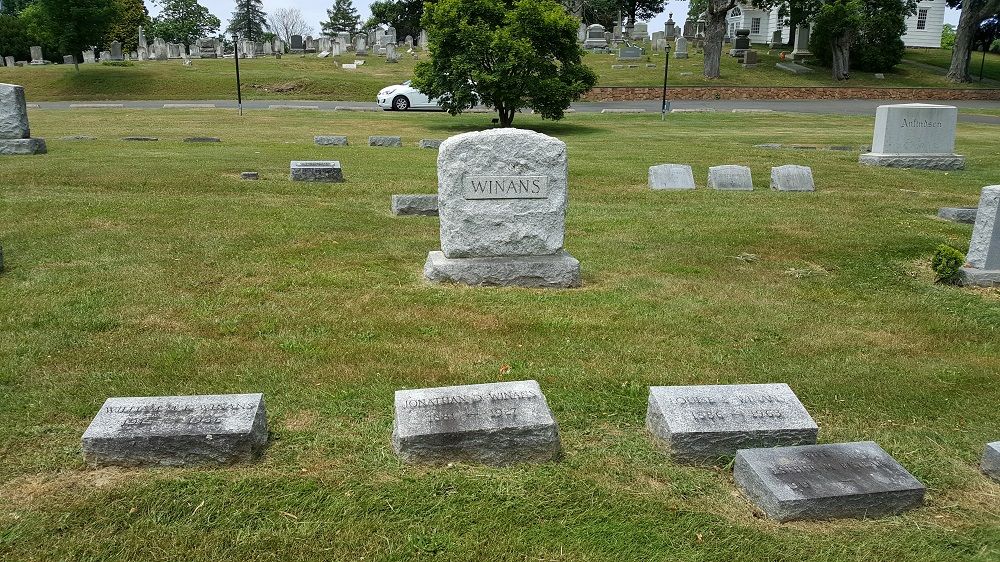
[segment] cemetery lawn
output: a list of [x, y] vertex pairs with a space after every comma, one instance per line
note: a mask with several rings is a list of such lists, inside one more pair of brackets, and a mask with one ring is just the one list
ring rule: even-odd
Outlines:
[[[985, 79], [1000, 80], [1000, 54], [992, 53], [985, 53], [985, 59], [980, 51], [972, 53], [969, 67], [969, 71], [974, 83], [978, 82], [981, 68]], [[951, 49], [908, 49], [903, 60], [910, 60], [939, 67], [946, 72], [951, 62]], [[997, 87], [994, 83], [991, 87]]]
[[[428, 252], [439, 248], [438, 219], [390, 215], [390, 195], [436, 190], [436, 151], [416, 148], [417, 141], [488, 127], [491, 116], [246, 112], [215, 110], [76, 110], [30, 110], [32, 133], [47, 140], [49, 155], [0, 159], [0, 237], [7, 269], [0, 278], [0, 559], [7, 560], [673, 560], [729, 561], [997, 560], [1000, 556], [1000, 486], [978, 474], [984, 444], [1000, 439], [1000, 291], [935, 284], [927, 263], [938, 243], [966, 250], [972, 227], [934, 218], [941, 206], [976, 206], [982, 186], [996, 183], [998, 128], [959, 122], [955, 151], [967, 157], [967, 170], [949, 173], [861, 167], [857, 151], [757, 149], [755, 143], [856, 146], [872, 142], [873, 117], [760, 114], [620, 115], [572, 114], [558, 124], [519, 114], [514, 123], [558, 137], [568, 144], [570, 189], [565, 248], [582, 263], [583, 287], [566, 291], [429, 286], [420, 275]], [[881, 520], [777, 524], [762, 518], [733, 485], [731, 469], [676, 466], [658, 451], [643, 426], [649, 385], [787, 382], [817, 422], [820, 443], [874, 440], [928, 487], [925, 507]], [[560, 425], [565, 456], [559, 463], [505, 468], [403, 466], [389, 446], [396, 389], [537, 379]], [[261, 463], [215, 469], [86, 469], [79, 439], [106, 397], [246, 392], [264, 393], [273, 440]], [[646, 187], [648, 166], [669, 162], [692, 164], [698, 190], [653, 193]], [[290, 160], [340, 160], [346, 184], [288, 182]], [[769, 167], [793, 163], [813, 167], [816, 193], [770, 192]], [[707, 167], [722, 164], [751, 166], [755, 192], [706, 190]], [[369, 148], [367, 135], [402, 135], [404, 148]], [[315, 147], [315, 134], [347, 134], [351, 147]], [[180, 142], [194, 135], [221, 137], [216, 145]], [[157, 136], [157, 142], [125, 142], [125, 136]], [[66, 135], [96, 135], [95, 141], [59, 140]], [[239, 180], [249, 169], [261, 173], [257, 182]]]
[[[0, 67], [0, 81], [24, 86], [28, 102], [52, 101], [207, 100], [232, 99], [236, 97], [235, 65], [233, 59], [203, 59], [185, 67], [181, 60], [136, 62], [128, 66], [80, 65], [79, 76], [71, 65], [49, 65], [42, 67], [18, 68]], [[288, 54], [280, 60], [269, 58], [240, 60], [242, 98], [250, 100], [324, 100], [373, 102], [379, 89], [411, 79], [416, 60], [404, 57], [398, 64], [387, 64], [383, 58], [368, 57], [365, 64], [356, 70], [346, 70], [335, 65], [354, 61], [354, 57], [346, 55], [321, 59]], [[688, 59], [670, 59], [667, 79], [670, 86], [729, 85], [739, 86], [866, 87], [917, 87], [976, 88], [985, 86], [977, 82], [961, 85], [947, 82], [942, 74], [912, 65], [900, 64], [883, 79], [876, 79], [872, 73], [854, 73], [848, 83], [831, 80], [829, 69], [817, 66], [815, 73], [791, 74], [775, 67], [781, 52], [759, 49], [760, 63], [756, 69], [743, 69], [732, 56], [723, 56], [720, 80], [707, 80], [702, 74], [703, 56], [692, 51]], [[663, 82], [663, 53], [650, 53], [640, 61], [618, 62], [615, 55], [587, 54], [583, 60], [599, 75], [598, 86], [661, 86]], [[907, 57], [947, 68], [951, 52], [946, 50], [907, 50]], [[999, 74], [1000, 57], [991, 54]], [[612, 69], [619, 64], [627, 68]]]

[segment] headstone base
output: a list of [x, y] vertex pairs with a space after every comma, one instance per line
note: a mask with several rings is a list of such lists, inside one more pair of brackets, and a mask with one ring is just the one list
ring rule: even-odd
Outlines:
[[859, 163], [871, 166], [936, 170], [965, 170], [965, 157], [957, 154], [900, 154], [878, 153], [867, 153], [859, 155]]
[[438, 194], [402, 194], [392, 196], [392, 211], [394, 215], [401, 216], [438, 216]]
[[554, 255], [536, 256], [482, 257], [449, 259], [440, 251], [431, 251], [424, 266], [424, 278], [434, 283], [450, 282], [472, 286], [486, 286], [544, 288], [565, 288], [578, 287], [580, 283], [580, 262], [564, 251]]
[[988, 270], [969, 267], [962, 267], [959, 271], [959, 285], [964, 286], [993, 287], [1000, 287], [1000, 270]]
[[47, 153], [47, 148], [44, 139], [36, 138], [29, 138], [27, 139], [0, 139], [0, 155], [26, 155], [43, 154]]
[[295, 181], [318, 182], [331, 182], [335, 183], [344, 181], [341, 168], [339, 161], [292, 161], [290, 165], [290, 180]]
[[976, 219], [978, 207], [966, 208], [943, 207], [939, 209], [937, 217], [941, 219], [959, 223], [974, 224]]
[[[1000, 483], [1000, 441], [986, 444], [982, 458], [980, 467], [983, 473], [994, 480]], [[0, 270], [2, 270], [2, 263], [0, 263]]]

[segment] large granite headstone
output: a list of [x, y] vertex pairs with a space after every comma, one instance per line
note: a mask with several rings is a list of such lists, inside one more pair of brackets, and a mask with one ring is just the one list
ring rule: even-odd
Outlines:
[[0, 83], [0, 155], [22, 155], [45, 154], [47, 150], [44, 139], [30, 138], [30, 128], [28, 123], [27, 106], [23, 86]]
[[[980, 467], [983, 473], [994, 480], [1000, 483], [1000, 440], [986, 445], [982, 458]], [[0, 271], [2, 271], [2, 262], [0, 262]], [[1, 260], [3, 255], [0, 255]]]
[[960, 284], [976, 286], [1000, 286], [1000, 219], [1000, 184], [983, 187], [978, 207], [965, 265], [959, 271]]
[[45, 63], [43, 57], [42, 50], [41, 46], [33, 46], [29, 47], [31, 58], [30, 65], [44, 65]]
[[688, 59], [687, 44], [688, 40], [683, 36], [677, 38], [675, 45], [674, 55], [673, 55], [675, 59]]
[[888, 167], [945, 170], [964, 170], [965, 157], [954, 153], [957, 117], [957, 108], [952, 106], [917, 103], [910, 104], [880, 105], [876, 111], [876, 120], [871, 152], [860, 155], [859, 162], [866, 165]]
[[108, 398], [83, 435], [82, 442], [84, 459], [90, 467], [115, 466], [129, 467], [149, 465], [182, 466], [213, 464], [228, 464], [251, 461], [263, 454], [268, 438], [266, 412], [262, 394], [218, 395], [120, 398]]
[[662, 444], [673, 460], [685, 464], [712, 464], [721, 458], [733, 456], [739, 448], [760, 447], [772, 447], [816, 443], [818, 427], [788, 385], [783, 383], [763, 384], [678, 386], [650, 386], [646, 423], [647, 428]]
[[468, 285], [513, 286], [547, 288], [577, 287], [580, 283], [579, 262], [563, 250], [568, 193], [566, 144], [557, 139], [534, 131], [504, 128], [453, 136], [440, 144], [438, 160], [438, 184], [441, 251], [430, 251], [424, 270], [425, 278], [433, 282], [454, 282]]
[[781, 521], [850, 518], [868, 519], [897, 514], [922, 505], [926, 488], [875, 442], [861, 442], [770, 448], [742, 449], [737, 452], [734, 469], [734, 478], [737, 485], [770, 519]]
[[713, 189], [720, 190], [753, 190], [751, 171], [749, 167], [736, 165], [724, 165], [709, 167], [708, 180], [708, 186]]
[[599, 24], [592, 24], [587, 27], [586, 36], [583, 47], [592, 49], [597, 48], [604, 48], [608, 46], [608, 43], [605, 37], [605, 27]]
[[112, 41], [110, 45], [110, 61], [120, 62], [124, 60], [121, 43], [117, 41]]
[[656, 190], [681, 190], [696, 189], [691, 166], [679, 164], [661, 164], [663, 165], [651, 166], [648, 171], [648, 184], [651, 189]]
[[561, 452], [558, 427], [536, 380], [520, 381], [395, 391], [395, 416], [392, 442], [394, 450], [404, 462], [414, 464], [436, 464], [452, 462], [467, 462], [501, 466], [517, 463], [535, 463], [556, 460]]
[[806, 166], [792, 165], [785, 165], [771, 168], [771, 181], [770, 186], [772, 190], [781, 191], [814, 191], [815, 189], [811, 168]]

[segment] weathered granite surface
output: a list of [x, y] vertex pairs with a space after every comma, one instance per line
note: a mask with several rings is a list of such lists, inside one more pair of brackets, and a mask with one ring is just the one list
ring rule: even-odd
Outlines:
[[937, 154], [933, 155], [915, 154], [884, 154], [866, 153], [859, 156], [859, 163], [872, 166], [899, 168], [922, 169], [951, 171], [952, 170], [963, 170], [965, 166], [965, 156], [954, 154]]
[[435, 283], [455, 283], [473, 286], [493, 286], [539, 288], [571, 288], [580, 286], [580, 262], [564, 251], [554, 255], [534, 256], [512, 256], [461, 258], [449, 259], [441, 251], [431, 251], [424, 265], [424, 277], [429, 281]]
[[709, 166], [708, 181], [708, 186], [713, 189], [720, 190], [753, 190], [751, 171], [749, 167], [736, 165]]
[[394, 215], [401, 216], [438, 216], [438, 194], [397, 194], [392, 196], [392, 211]]
[[663, 164], [650, 167], [648, 173], [648, 184], [651, 189], [656, 190], [683, 190], [696, 189], [691, 166], [678, 164]]
[[944, 207], [939, 209], [937, 216], [941, 219], [959, 223], [974, 224], [976, 219], [977, 212], [977, 208], [966, 208]]
[[321, 146], [347, 146], [349, 145], [347, 137], [345, 136], [315, 135], [314, 138], [314, 144]]
[[811, 168], [806, 166], [792, 165], [785, 165], [771, 168], [771, 179], [770, 186], [772, 190], [783, 191], [814, 191], [815, 187], [813, 178]]
[[395, 136], [369, 136], [369, 146], [384, 147], [402, 147], [401, 137]]
[[341, 167], [339, 161], [291, 161], [290, 166], [290, 180], [295, 181], [318, 182], [344, 182]]
[[773, 447], [815, 443], [819, 428], [786, 383], [763, 384], [671, 386], [650, 386], [646, 422], [646, 427], [662, 445], [674, 461], [684, 464], [712, 464], [723, 458], [735, 455], [738, 448]]
[[561, 452], [558, 427], [536, 380], [520, 381], [395, 391], [395, 416], [392, 440], [394, 450], [404, 462], [414, 464], [438, 464], [452, 462], [465, 462], [492, 465], [547, 462], [557, 459]]
[[877, 108], [875, 125], [871, 152], [860, 155], [859, 162], [866, 165], [887, 167], [944, 170], [964, 170], [965, 156], [953, 154], [957, 119], [957, 108], [952, 106], [918, 103], [882, 105]]
[[421, 139], [419, 142], [419, 148], [429, 149], [433, 149], [437, 150], [440, 146], [444, 139]]
[[38, 138], [26, 138], [24, 139], [0, 139], [0, 155], [28, 155], [43, 154], [47, 153], [47, 147], [44, 139]]
[[959, 272], [959, 281], [961, 285], [984, 286], [1000, 286], [1000, 219], [1000, 185], [985, 186], [982, 190], [965, 265]]
[[229, 464], [254, 460], [264, 452], [268, 438], [266, 412], [262, 394], [113, 398], [108, 398], [83, 435], [82, 444], [84, 459], [90, 467], [159, 465], [170, 466], [186, 466], [210, 464]]
[[1000, 441], [996, 442], [988, 443], [985, 447], [981, 462], [981, 469], [984, 474], [1000, 483]]
[[861, 442], [738, 450], [735, 458], [734, 477], [737, 486], [770, 518], [778, 521], [805, 520], [821, 520], [839, 518], [874, 518], [897, 514], [922, 505], [926, 488], [874, 442]]
[[28, 121], [26, 100], [23, 87], [11, 84], [0, 83], [0, 139], [30, 139], [30, 129]]

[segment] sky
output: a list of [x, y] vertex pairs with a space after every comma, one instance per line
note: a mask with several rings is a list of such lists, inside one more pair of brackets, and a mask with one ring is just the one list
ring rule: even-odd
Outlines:
[[[313, 25], [313, 36], [319, 35], [320, 30], [319, 22], [327, 20], [326, 9], [332, 7], [333, 0], [263, 0], [264, 12], [269, 13], [273, 10], [281, 8], [296, 8], [300, 10], [306, 21]], [[663, 30], [664, 24], [672, 12], [674, 21], [681, 25], [686, 17], [689, 2], [672, 0], [667, 3], [665, 11], [648, 22], [648, 29], [650, 33]], [[228, 21], [235, 8], [235, 0], [199, 0], [200, 4], [221, 20], [223, 29], [228, 25]], [[358, 12], [363, 23], [370, 15], [369, 0], [354, 0], [353, 5]], [[957, 26], [959, 10], [946, 9], [945, 22]], [[159, 12], [159, 7], [150, 0], [144, 0], [151, 16], [156, 16]]]

